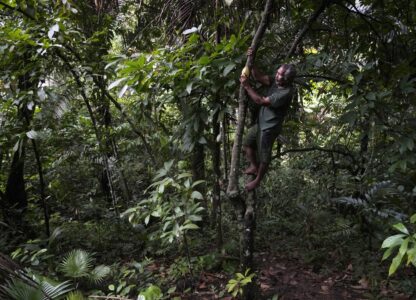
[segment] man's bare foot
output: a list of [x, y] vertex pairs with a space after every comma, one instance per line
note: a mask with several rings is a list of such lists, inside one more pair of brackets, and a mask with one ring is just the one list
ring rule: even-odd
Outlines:
[[251, 175], [257, 175], [257, 171], [258, 171], [256, 166], [254, 166], [250, 165], [244, 172], [244, 174]]
[[250, 191], [258, 187], [260, 182], [261, 181], [259, 181], [255, 179], [255, 180], [249, 182], [245, 185], [245, 189], [248, 191]]

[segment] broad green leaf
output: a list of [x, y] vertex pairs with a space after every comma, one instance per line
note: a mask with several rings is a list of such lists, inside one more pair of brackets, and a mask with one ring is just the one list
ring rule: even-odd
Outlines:
[[192, 185], [192, 188], [200, 184], [205, 183], [205, 180], [197, 180], [199, 181], [195, 181]]
[[190, 215], [189, 214], [188, 219], [194, 222], [197, 222], [202, 220], [202, 217], [195, 215]]
[[401, 232], [406, 234], [407, 236], [409, 233], [406, 227], [401, 223], [396, 223], [398, 224], [393, 225], [394, 228]]
[[399, 252], [394, 259], [393, 259], [389, 269], [389, 276], [393, 275], [396, 271], [399, 266], [400, 266], [402, 260], [402, 256]]
[[416, 214], [413, 214], [410, 219], [411, 224], [412, 223], [416, 223]]
[[193, 191], [191, 195], [191, 198], [194, 199], [203, 200], [203, 197], [201, 193], [197, 191]]
[[235, 63], [231, 63], [233, 62], [229, 63], [224, 69], [223, 74], [224, 77], [228, 75], [234, 68], [236, 66]]
[[394, 247], [390, 247], [392, 248], [388, 248], [384, 253], [382, 259], [382, 261], [386, 260], [389, 256], [390, 257], [394, 249]]
[[407, 265], [408, 265], [412, 262], [416, 262], [416, 246], [414, 243], [413, 248], [412, 248], [407, 251], [408, 260], [407, 261]]
[[401, 256], [404, 256], [407, 251], [409, 242], [409, 238], [405, 238], [407, 239], [404, 239], [399, 249], [399, 252]]
[[124, 94], [127, 90], [129, 86], [128, 85], [124, 85], [123, 87], [118, 94], [118, 98], [124, 97], [123, 96]]
[[187, 224], [183, 226], [182, 227], [183, 230], [188, 229], [194, 230], [195, 229], [199, 229], [199, 228], [196, 224], [190, 223], [191, 224]]
[[205, 65], [209, 64], [211, 60], [210, 59], [208, 56], [202, 56], [198, 61], [199, 64], [201, 65]]
[[398, 235], [391, 236], [384, 240], [382, 245], [381, 248], [388, 248], [397, 246], [401, 244], [403, 240], [403, 237], [407, 236], [404, 234], [396, 234]]
[[118, 86], [121, 82], [125, 81], [128, 78], [121, 78], [113, 82], [109, 85], [108, 90], [114, 89], [113, 88]]
[[39, 135], [38, 132], [37, 132], [33, 130], [30, 131], [26, 133], [26, 134], [28, 138], [36, 140], [34, 139], [38, 139]]
[[181, 179], [187, 177], [192, 177], [192, 174], [188, 172], [184, 172], [186, 173], [182, 173], [177, 176], [177, 179]]

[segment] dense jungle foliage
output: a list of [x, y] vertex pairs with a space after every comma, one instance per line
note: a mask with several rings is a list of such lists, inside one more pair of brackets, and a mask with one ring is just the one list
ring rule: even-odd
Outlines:
[[[232, 0], [0, 0], [0, 299], [232, 299], [253, 297], [262, 299], [415, 299], [416, 295], [416, 84], [416, 1], [406, 0], [324, 0], [314, 1], [274, 0], [254, 64], [272, 76], [281, 62], [296, 64], [296, 95], [275, 148], [270, 168], [255, 196], [254, 268], [248, 270], [242, 262], [241, 221], [226, 191], [236, 127], [240, 73], [246, 62], [246, 52], [261, 20], [266, 1]], [[255, 107], [249, 103], [250, 116], [246, 121], [246, 128], [254, 121]], [[315, 291], [306, 278], [315, 278]], [[248, 179], [241, 176], [240, 186]], [[241, 170], [247, 165], [241, 158]]]

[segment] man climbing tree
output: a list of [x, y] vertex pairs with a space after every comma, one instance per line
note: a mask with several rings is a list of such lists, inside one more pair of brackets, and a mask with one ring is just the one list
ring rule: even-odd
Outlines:
[[[283, 122], [294, 93], [293, 82], [296, 72], [294, 65], [290, 64], [283, 64], [278, 68], [274, 78], [264, 74], [257, 68], [253, 65], [252, 72], [252, 77], [257, 81], [269, 88], [266, 96], [259, 95], [251, 86], [249, 82], [248, 74], [244, 72], [240, 77], [240, 81], [250, 98], [256, 103], [261, 106], [258, 115], [257, 123], [249, 129], [248, 133], [244, 141], [244, 150], [247, 158], [250, 164], [244, 173], [256, 175], [255, 179], [247, 183], [245, 187], [248, 192], [258, 187], [266, 172], [271, 159], [271, 153], [274, 141], [281, 131]], [[246, 55], [252, 56], [252, 50], [250, 47]]]

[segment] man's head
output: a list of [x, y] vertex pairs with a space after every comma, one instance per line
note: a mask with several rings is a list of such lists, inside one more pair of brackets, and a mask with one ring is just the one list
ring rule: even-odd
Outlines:
[[278, 69], [276, 73], [275, 79], [277, 84], [281, 86], [290, 86], [295, 78], [296, 72], [295, 66], [292, 64], [282, 64]]

